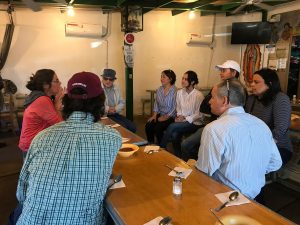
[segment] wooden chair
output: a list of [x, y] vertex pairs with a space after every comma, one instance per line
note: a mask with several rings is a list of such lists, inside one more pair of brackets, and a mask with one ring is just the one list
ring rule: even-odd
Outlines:
[[[150, 99], [143, 99], [145, 98], [141, 99], [142, 103], [142, 115], [145, 116], [146, 114], [145, 109], [145, 105], [149, 103], [150, 105], [151, 101]], [[152, 113], [150, 108], [150, 114], [149, 115], [153, 114]]]
[[14, 135], [16, 135], [16, 131], [20, 130], [19, 129], [17, 121], [17, 117], [14, 105], [14, 98], [13, 94], [4, 94], [4, 101], [3, 108], [0, 112], [0, 120], [6, 122], [7, 130], [11, 130]]

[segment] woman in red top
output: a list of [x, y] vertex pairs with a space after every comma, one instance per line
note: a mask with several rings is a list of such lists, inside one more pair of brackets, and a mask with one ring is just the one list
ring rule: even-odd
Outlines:
[[19, 147], [24, 154], [24, 159], [34, 137], [41, 131], [50, 126], [63, 120], [60, 114], [60, 111], [62, 107], [61, 99], [63, 96], [63, 90], [61, 86], [61, 83], [58, 78], [54, 71], [49, 69], [41, 69], [36, 72], [30, 79], [26, 86], [31, 92], [25, 100], [24, 107], [25, 105], [25, 110], [23, 118], [22, 129], [19, 143]]

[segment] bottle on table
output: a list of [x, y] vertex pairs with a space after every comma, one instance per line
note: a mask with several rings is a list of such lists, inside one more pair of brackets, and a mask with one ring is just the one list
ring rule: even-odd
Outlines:
[[176, 196], [181, 196], [182, 194], [182, 182], [181, 177], [177, 176], [175, 176], [173, 182], [173, 194]]
[[293, 95], [292, 102], [295, 104], [297, 101], [296, 95]]

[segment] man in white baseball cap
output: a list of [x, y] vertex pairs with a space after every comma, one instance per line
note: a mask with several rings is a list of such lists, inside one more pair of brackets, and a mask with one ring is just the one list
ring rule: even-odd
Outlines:
[[232, 60], [227, 60], [221, 65], [217, 65], [215, 68], [221, 71], [220, 76], [222, 80], [225, 80], [233, 78], [233, 77], [238, 78], [240, 74], [240, 66], [236, 61]]
[[[200, 141], [202, 133], [204, 127], [198, 129], [195, 133], [189, 136], [188, 138], [184, 139], [182, 143], [181, 142], [182, 159], [186, 161], [191, 158], [196, 159], [197, 159], [198, 155], [198, 150], [200, 145]], [[239, 64], [235, 61], [231, 60], [226, 60], [222, 65], [218, 65], [214, 67], [220, 71], [220, 77], [222, 81], [234, 79], [238, 79], [240, 74], [240, 68]], [[211, 98], [211, 90], [209, 93], [202, 102], [200, 108], [200, 112], [202, 113], [209, 114], [211, 115], [210, 120], [214, 120], [218, 117], [212, 113], [211, 110], [209, 102]]]

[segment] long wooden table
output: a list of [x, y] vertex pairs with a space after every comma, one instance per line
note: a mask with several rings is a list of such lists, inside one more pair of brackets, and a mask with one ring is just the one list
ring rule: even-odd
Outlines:
[[[129, 141], [125, 143], [136, 143], [145, 142], [145, 140], [139, 136], [133, 133], [125, 128], [121, 126], [115, 128], [121, 135], [124, 138], [129, 138]], [[106, 125], [113, 125], [117, 123], [108, 118], [104, 117], [106, 119], [101, 119], [101, 123], [105, 124]]]
[[[171, 216], [173, 219], [172, 225], [212, 225], [216, 223], [216, 219], [208, 209], [218, 207], [221, 203], [215, 196], [215, 194], [229, 191], [229, 188], [215, 181], [205, 174], [194, 168], [189, 177], [183, 181], [183, 193], [180, 199], [172, 195], [172, 185], [173, 177], [167, 175], [171, 171], [163, 165], [167, 164], [173, 167], [178, 166], [189, 168], [186, 163], [168, 152], [163, 150], [149, 155], [143, 151], [144, 147], [140, 147], [139, 151], [129, 158], [121, 158], [117, 157], [113, 170], [113, 174], [122, 174], [124, 183], [127, 184], [125, 188], [114, 189], [109, 191], [105, 203], [107, 209], [116, 224], [141, 225], [159, 216]], [[251, 217], [258, 221], [263, 225], [270, 225], [293, 224], [293, 223], [261, 205], [251, 201], [251, 203], [238, 206], [225, 207], [218, 215], [223, 216], [231, 214], [237, 214]], [[123, 128], [119, 128], [127, 138], [129, 134], [137, 138], [141, 138]]]

